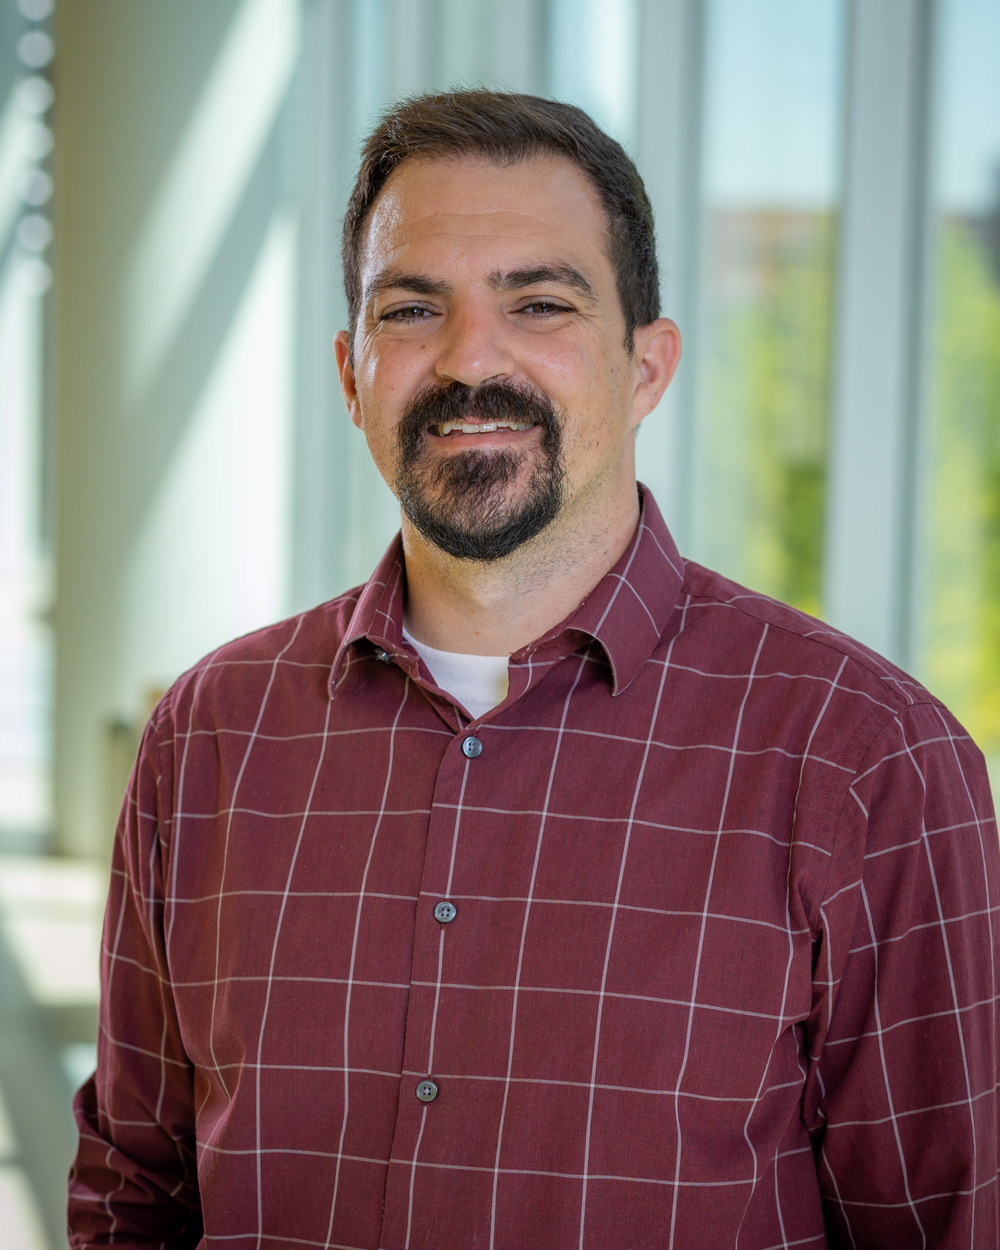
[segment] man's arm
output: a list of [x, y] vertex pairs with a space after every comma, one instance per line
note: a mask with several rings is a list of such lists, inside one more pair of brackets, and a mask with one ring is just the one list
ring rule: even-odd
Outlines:
[[70, 1180], [69, 1218], [70, 1246], [75, 1250], [109, 1243], [122, 1246], [157, 1244], [175, 1250], [197, 1245], [202, 1233], [194, 1144], [193, 1070], [182, 1045], [164, 953], [165, 831], [170, 828], [169, 773], [162, 768], [156, 726], [152, 721], [146, 732], [124, 802], [116, 838], [102, 952], [102, 984], [97, 1073], [77, 1094], [74, 1106], [81, 1138]]
[[821, 920], [815, 975], [816, 1005], [808, 1033], [811, 1060], [803, 1109], [816, 1146], [818, 1175], [832, 1247], [995, 1249], [998, 1243], [997, 994], [1000, 880], [997, 834], [983, 758], [959, 725], [937, 704], [908, 707], [878, 735], [855, 778], [842, 813]]

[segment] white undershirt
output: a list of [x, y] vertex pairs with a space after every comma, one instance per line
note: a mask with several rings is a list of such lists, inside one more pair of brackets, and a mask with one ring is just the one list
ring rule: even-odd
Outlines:
[[452, 695], [476, 720], [506, 699], [508, 687], [508, 656], [477, 655], [438, 650], [416, 640], [404, 626], [403, 637], [418, 653], [439, 687]]

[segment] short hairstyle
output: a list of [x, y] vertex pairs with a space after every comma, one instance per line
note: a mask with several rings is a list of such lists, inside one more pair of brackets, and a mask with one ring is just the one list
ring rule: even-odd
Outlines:
[[609, 256], [625, 321], [625, 348], [632, 353], [634, 328], [652, 322], [659, 316], [659, 285], [652, 209], [639, 172], [620, 144], [605, 134], [581, 108], [531, 95], [471, 89], [412, 97], [386, 112], [362, 148], [360, 168], [348, 205], [343, 228], [342, 260], [352, 346], [361, 304], [360, 256], [368, 214], [394, 168], [410, 157], [451, 158], [477, 156], [500, 165], [512, 165], [542, 154], [560, 155], [574, 162], [588, 177], [607, 216]]

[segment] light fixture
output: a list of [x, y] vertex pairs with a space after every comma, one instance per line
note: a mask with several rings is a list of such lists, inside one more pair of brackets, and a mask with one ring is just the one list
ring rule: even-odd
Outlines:
[[23, 290], [29, 295], [38, 297], [44, 295], [52, 285], [52, 272], [48, 264], [37, 258], [33, 258], [21, 264], [18, 270], [18, 280]]
[[44, 114], [52, 104], [54, 96], [52, 85], [45, 78], [35, 75], [23, 80], [18, 89], [18, 100], [22, 109], [27, 113], [38, 116]]
[[51, 152], [53, 145], [53, 135], [51, 129], [39, 122], [34, 122], [24, 127], [22, 138], [22, 149], [29, 159], [35, 161], [41, 161]]
[[31, 30], [21, 36], [17, 44], [17, 51], [20, 61], [30, 69], [40, 69], [46, 66], [52, 61], [55, 49], [51, 36], [43, 30]]
[[51, 242], [53, 233], [51, 223], [44, 217], [39, 214], [31, 214], [22, 218], [17, 230], [17, 239], [21, 246], [27, 251], [36, 253], [44, 251]]
[[53, 0], [18, 0], [18, 6], [22, 16], [29, 20], [38, 22], [46, 20], [53, 13], [55, 5]]
[[21, 180], [20, 189], [21, 199], [27, 204], [33, 207], [39, 207], [49, 201], [53, 191], [53, 182], [51, 177], [46, 171], [35, 169], [27, 172]]

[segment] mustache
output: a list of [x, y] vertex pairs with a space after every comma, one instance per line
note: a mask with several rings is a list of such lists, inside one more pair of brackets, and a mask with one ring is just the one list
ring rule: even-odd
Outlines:
[[458, 382], [433, 385], [416, 396], [404, 411], [397, 431], [403, 461], [416, 455], [424, 432], [436, 425], [464, 420], [472, 422], [507, 421], [542, 426], [545, 435], [544, 442], [548, 443], [558, 438], [559, 428], [554, 405], [547, 395], [525, 384], [509, 381], [490, 381], [474, 388]]

